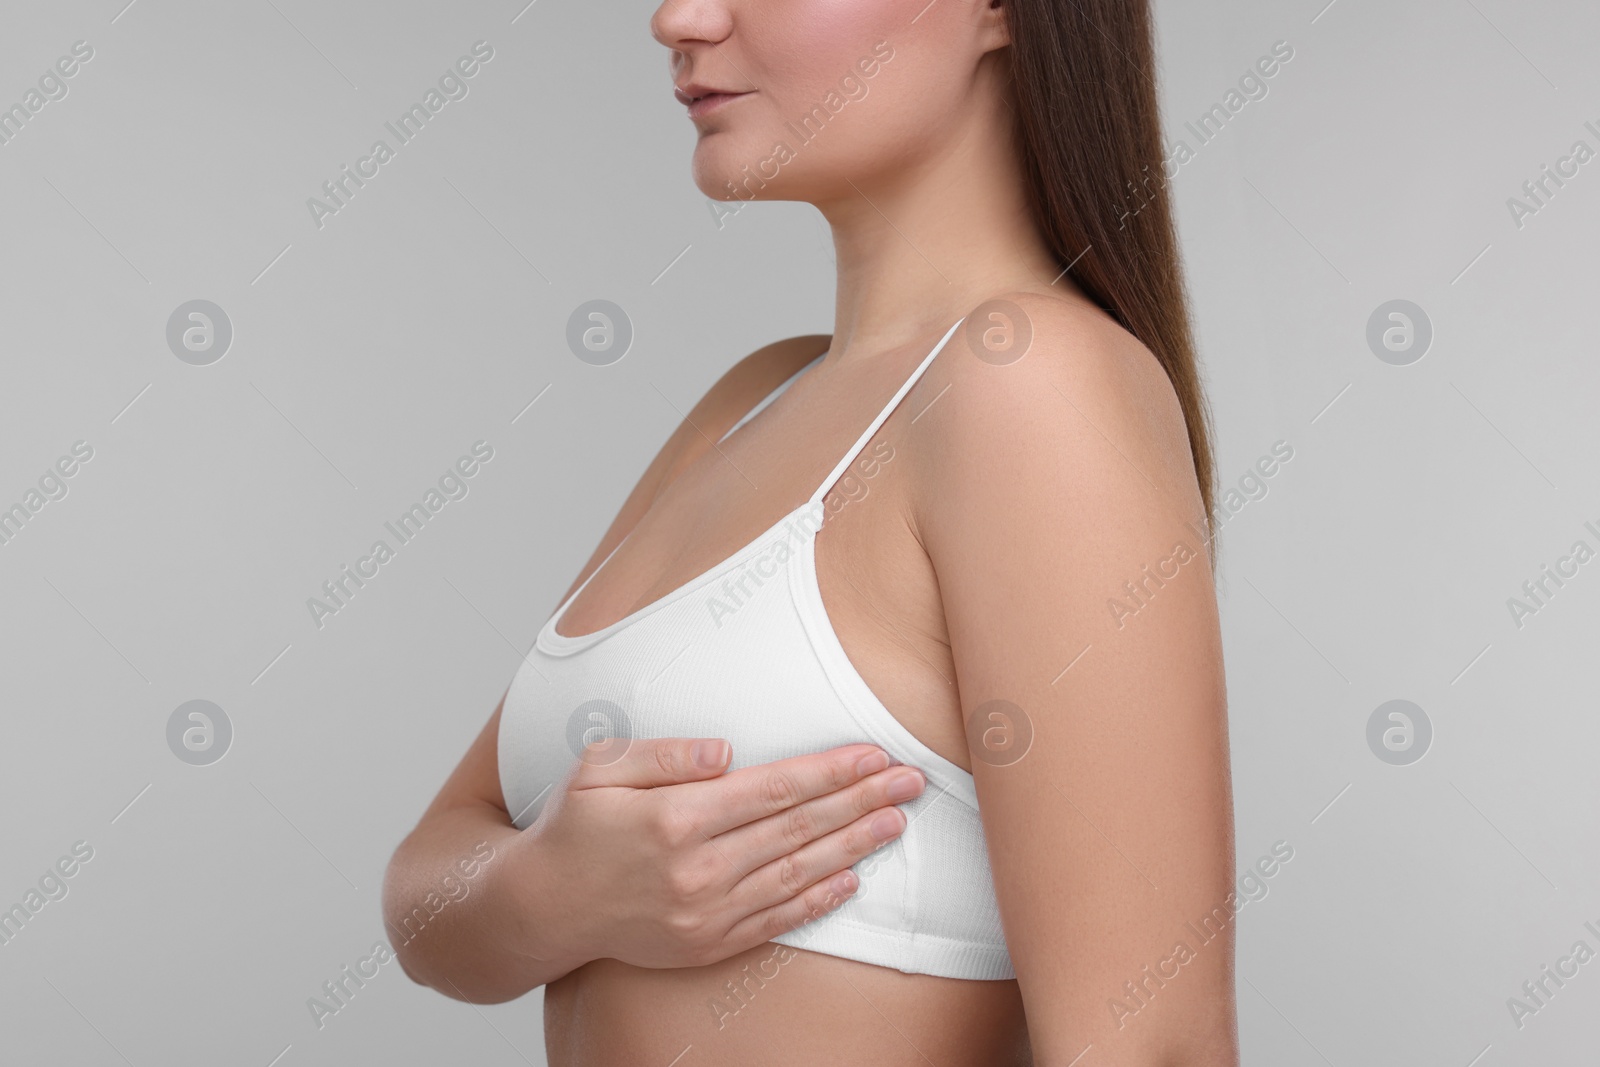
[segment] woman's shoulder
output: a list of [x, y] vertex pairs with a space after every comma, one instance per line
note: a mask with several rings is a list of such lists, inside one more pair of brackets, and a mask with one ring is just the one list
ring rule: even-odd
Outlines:
[[[1047, 383], [1139, 391], [1163, 387], [1167, 376], [1152, 351], [1109, 313], [1079, 294], [1020, 289], [988, 297], [972, 305], [953, 344], [959, 341], [964, 359], [948, 361], [949, 369], [975, 380], [986, 379], [990, 389], [1032, 392], [1030, 387]], [[1018, 372], [1009, 376], [984, 372], [992, 368], [1011, 368]]]
[[1080, 295], [1033, 291], [1012, 291], [983, 299], [972, 306], [949, 343], [951, 358], [936, 359], [930, 368], [928, 390], [958, 389], [968, 402], [952, 406], [945, 430], [990, 435], [1004, 425], [1008, 434], [1026, 434], [1028, 425], [1066, 413], [1087, 414], [1090, 407], [1120, 423], [1131, 420], [1166, 436], [1183, 417], [1167, 373], [1151, 350], [1111, 315]]
[[1167, 374], [1151, 350], [1111, 316], [1085, 299], [1021, 290], [976, 302], [948, 345], [952, 350], [934, 361], [919, 388], [930, 398], [939, 395], [936, 418], [918, 420], [916, 462], [908, 464], [926, 507], [959, 506], [960, 487], [1006, 473], [1003, 482], [1020, 488], [1069, 476], [1080, 485], [1112, 483], [1128, 476], [1130, 464], [1149, 480], [1182, 486], [1191, 461], [1183, 412]]

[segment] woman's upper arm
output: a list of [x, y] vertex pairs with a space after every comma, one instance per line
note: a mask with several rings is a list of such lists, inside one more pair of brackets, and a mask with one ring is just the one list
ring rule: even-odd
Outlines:
[[1102, 1063], [1233, 1064], [1233, 841], [1225, 699], [1219, 625], [1197, 489], [1181, 412], [1154, 357], [1108, 322], [1040, 305], [1031, 350], [1015, 364], [993, 366], [953, 346], [949, 388], [929, 429], [916, 524], [939, 580], [1001, 916], [1040, 1063], [1066, 1064], [1093, 1043]]
[[[828, 340], [827, 336], [805, 335], [777, 341], [750, 354], [725, 372], [681, 421], [634, 486], [586, 564], [569, 587], [565, 599], [586, 579], [635, 525], [664, 488], [754, 405], [813, 357]], [[427, 814], [452, 807], [480, 804], [506, 810], [499, 777], [497, 743], [502, 700], [428, 808]]]

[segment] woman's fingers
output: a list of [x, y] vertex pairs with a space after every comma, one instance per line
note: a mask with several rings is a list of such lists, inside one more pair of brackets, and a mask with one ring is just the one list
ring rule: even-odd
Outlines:
[[902, 833], [907, 823], [907, 816], [896, 807], [888, 807], [869, 812], [845, 826], [803, 847], [781, 856], [753, 870], [729, 891], [726, 898], [734, 913], [751, 914], [782, 905], [803, 894], [812, 886], [844, 871]]
[[[716, 848], [742, 871], [753, 871], [787, 854], [792, 853], [874, 811], [889, 810], [922, 794], [926, 784], [924, 776], [912, 767], [901, 765], [871, 775], [849, 786], [728, 831], [715, 839]], [[856, 855], [840, 866], [847, 866], [861, 857]]]
[[848, 867], [901, 834], [908, 820], [896, 807], [878, 810], [804, 848], [765, 865], [741, 881], [728, 898], [741, 910], [752, 909], [746, 917], [734, 923], [723, 942], [733, 953], [757, 945], [836, 909], [859, 888], [859, 879]]
[[882, 749], [870, 744], [854, 744], [816, 753], [755, 765], [721, 775], [713, 780], [668, 787], [673, 806], [709, 839], [727, 831], [764, 818], [851, 785], [887, 767], [890, 759]]
[[726, 740], [711, 738], [672, 738], [654, 739], [609, 737], [585, 746], [576, 765], [575, 788], [622, 787], [645, 789], [699, 781], [722, 775], [731, 757], [731, 747]]
[[790, 900], [747, 917], [731, 929], [723, 939], [723, 958], [742, 952], [775, 938], [835, 910], [853, 896], [860, 884], [854, 873], [847, 870], [810, 886], [799, 895]]

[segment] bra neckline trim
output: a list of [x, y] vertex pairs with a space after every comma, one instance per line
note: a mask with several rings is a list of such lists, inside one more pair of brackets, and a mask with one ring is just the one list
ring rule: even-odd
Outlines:
[[[786, 514], [724, 559], [660, 597], [607, 626], [584, 635], [562, 635], [555, 628], [589, 580], [584, 582], [551, 617], [539, 631], [535, 643], [541, 650], [554, 655], [568, 655], [582, 650], [631, 626], [657, 611], [705, 586], [740, 564], [754, 551], [765, 546], [771, 535], [809, 510], [825, 511], [823, 502], [808, 500]], [[604, 560], [594, 573], [604, 568]]]
[[[913, 762], [938, 789], [926, 807], [947, 793], [971, 809], [979, 806], [973, 774], [931, 748], [890, 712], [856, 668], [842, 644], [821, 592], [816, 563], [816, 537], [823, 515], [817, 515], [818, 528], [807, 532], [797, 552], [784, 565], [790, 569], [787, 583], [800, 614], [809, 643], [842, 704], [872, 742], [891, 752], [910, 752]], [[809, 509], [825, 514], [825, 504], [809, 501], [797, 507], [719, 563], [615, 623], [590, 634], [571, 636], [556, 633], [555, 626], [577, 595], [577, 591], [541, 629], [535, 640], [536, 647], [547, 655], [564, 657], [579, 653], [707, 585], [746, 561], [753, 551], [765, 548], [774, 533]]]
[[816, 555], [818, 539], [813, 537], [801, 548], [790, 576], [790, 588], [810, 644], [842, 705], [872, 742], [892, 753], [910, 753], [908, 761], [924, 773], [930, 784], [941, 787], [912, 819], [947, 793], [975, 811], [979, 805], [973, 773], [931, 748], [888, 708], [859, 671], [842, 642], [822, 593]]
[[[725, 559], [659, 598], [601, 629], [588, 634], [571, 636], [559, 634], [556, 627], [571, 605], [632, 534], [631, 529], [556, 611], [536, 635], [535, 646], [555, 655], [571, 654], [611, 636], [685, 596], [739, 564], [750, 552], [763, 544], [773, 532], [810, 508], [825, 514], [825, 496], [907, 395], [965, 320], [964, 316], [954, 323], [920, 362], [806, 502], [799, 505]], [[823, 357], [818, 356], [789, 378], [768, 399], [783, 391]]]

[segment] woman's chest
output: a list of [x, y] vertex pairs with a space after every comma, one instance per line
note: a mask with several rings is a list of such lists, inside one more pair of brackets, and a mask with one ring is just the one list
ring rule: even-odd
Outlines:
[[[771, 667], [817, 657], [836, 645], [843, 658], [838, 669], [853, 676], [884, 709], [936, 753], [967, 770], [969, 765], [937, 577], [909, 522], [912, 454], [894, 444], [896, 425], [892, 420], [848, 466], [819, 501], [774, 519], [774, 509], [736, 491], [727, 469], [652, 508], [618, 549], [553, 621], [554, 645], [601, 633], [611, 643], [636, 626], [651, 633], [672, 625], [670, 664], [644, 681], [693, 687], [696, 670], [711, 687], [727, 688], [737, 659], [752, 657]], [[728, 457], [764, 486], [804, 484], [807, 472], [765, 466], [742, 453]], [[769, 488], [759, 499], [781, 496]], [[668, 617], [652, 619], [665, 607]]]
[[876, 501], [857, 494], [798, 509], [716, 565], [598, 630], [562, 633], [563, 611], [545, 625], [508, 691], [501, 721], [500, 767], [507, 804], [519, 826], [532, 824], [546, 796], [588, 744], [603, 738], [720, 737], [733, 744], [733, 769], [864, 741], [884, 744], [891, 756], [925, 770], [964, 776], [969, 766], [934, 574], [886, 493]]

